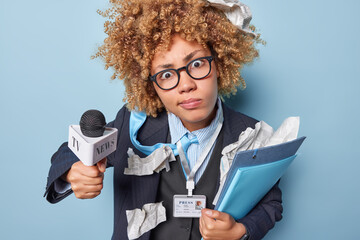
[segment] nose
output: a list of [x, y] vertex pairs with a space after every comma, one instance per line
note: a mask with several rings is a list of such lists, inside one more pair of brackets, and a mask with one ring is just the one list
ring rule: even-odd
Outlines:
[[180, 73], [180, 80], [178, 85], [177, 88], [179, 92], [179, 93], [183, 93], [190, 92], [196, 90], [197, 86], [196, 84], [196, 80], [195, 80], [189, 76], [185, 70], [182, 70]]

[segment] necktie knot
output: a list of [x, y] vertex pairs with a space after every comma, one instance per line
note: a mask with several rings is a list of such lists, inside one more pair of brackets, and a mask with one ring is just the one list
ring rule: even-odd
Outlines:
[[190, 139], [189, 140], [188, 133], [186, 133], [181, 139], [181, 144], [183, 149], [186, 154], [187, 152], [187, 151], [190, 145], [194, 143], [198, 144], [199, 143], [197, 138], [196, 136]]

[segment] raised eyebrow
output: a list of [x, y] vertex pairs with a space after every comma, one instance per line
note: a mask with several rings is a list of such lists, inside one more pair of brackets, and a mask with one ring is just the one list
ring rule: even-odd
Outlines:
[[183, 58], [183, 62], [185, 63], [191, 60], [198, 52], [199, 52], [204, 50], [196, 50], [192, 52], [187, 55]]
[[[198, 50], [196, 50], [190, 53], [183, 58], [183, 62], [186, 63], [192, 59], [198, 52], [205, 51], [201, 49]], [[162, 64], [164, 65], [159, 65], [155, 68], [157, 69], [161, 68], [163, 69], [172, 68], [175, 66], [172, 64]]]

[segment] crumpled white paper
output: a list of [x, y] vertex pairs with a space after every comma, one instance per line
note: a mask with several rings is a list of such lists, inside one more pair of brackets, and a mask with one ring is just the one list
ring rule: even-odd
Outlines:
[[274, 132], [273, 128], [263, 121], [256, 123], [255, 128], [248, 128], [239, 135], [238, 141], [227, 146], [222, 150], [222, 155], [220, 169], [220, 186], [218, 191], [214, 199], [213, 204], [216, 205], [226, 179], [229, 170], [233, 160], [237, 152], [249, 150], [264, 147], [270, 146], [290, 141], [296, 139], [298, 134], [300, 119], [299, 117], [290, 117], [285, 119], [279, 128]]
[[167, 172], [171, 169], [169, 163], [176, 160], [171, 148], [168, 146], [164, 146], [155, 150], [155, 151], [145, 158], [141, 158], [133, 152], [133, 149], [129, 148], [127, 154], [128, 152], [128, 168], [125, 168], [124, 173], [126, 175], [135, 175], [139, 176], [150, 175], [156, 172], [158, 173], [165, 168]]
[[219, 9], [223, 11], [226, 16], [231, 22], [232, 23], [240, 29], [247, 33], [251, 34], [252, 36], [256, 37], [256, 35], [249, 27], [250, 22], [252, 18], [252, 14], [250, 8], [246, 5], [242, 3], [237, 0], [207, 0], [208, 4], [209, 5]]
[[146, 204], [141, 208], [143, 209], [126, 210], [126, 214], [128, 223], [127, 232], [129, 239], [134, 239], [138, 238], [145, 233], [154, 228], [160, 223], [166, 221], [166, 211], [164, 207], [161, 202], [157, 203], [152, 203]]

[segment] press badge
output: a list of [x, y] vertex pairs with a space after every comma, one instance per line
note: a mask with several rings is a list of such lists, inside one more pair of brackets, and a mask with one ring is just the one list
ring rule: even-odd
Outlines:
[[204, 195], [195, 195], [191, 196], [183, 195], [174, 195], [173, 200], [173, 216], [175, 217], [190, 218], [199, 218], [201, 215], [201, 209], [206, 207], [206, 196]]

